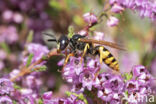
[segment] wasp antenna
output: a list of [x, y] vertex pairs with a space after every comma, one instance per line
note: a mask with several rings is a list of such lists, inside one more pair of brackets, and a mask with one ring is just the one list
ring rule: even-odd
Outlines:
[[49, 39], [46, 41], [55, 41], [56, 42], [58, 40], [54, 39]]

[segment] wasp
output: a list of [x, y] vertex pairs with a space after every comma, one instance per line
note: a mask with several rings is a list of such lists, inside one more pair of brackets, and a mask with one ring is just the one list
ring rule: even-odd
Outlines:
[[[66, 64], [71, 56], [74, 56], [76, 52], [76, 50], [78, 50], [82, 51], [82, 57], [81, 55], [82, 59], [86, 54], [89, 54], [94, 56], [98, 55], [100, 58], [100, 63], [104, 62], [106, 65], [116, 71], [119, 71], [119, 66], [118, 62], [114, 56], [112, 55], [110, 51], [103, 46], [103, 45], [118, 49], [122, 50], [126, 50], [125, 49], [121, 47], [121, 46], [111, 42], [100, 40], [90, 39], [85, 36], [83, 36], [79, 34], [77, 34], [73, 35], [70, 39], [66, 36], [64, 35], [62, 35], [58, 40], [54, 38], [55, 39], [49, 39], [47, 40], [51, 42], [53, 41], [57, 42], [57, 48], [58, 52], [59, 52], [63, 51], [67, 49], [67, 47], [71, 49], [71, 50], [70, 54], [67, 55], [65, 61], [64, 65], [66, 65]], [[50, 34], [46, 34], [45, 32], [45, 36], [46, 35], [52, 36]], [[97, 45], [95, 47], [95, 44], [99, 44]]]

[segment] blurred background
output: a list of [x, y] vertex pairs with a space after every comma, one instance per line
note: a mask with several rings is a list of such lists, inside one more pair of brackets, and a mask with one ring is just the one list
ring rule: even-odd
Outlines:
[[[52, 34], [57, 35], [55, 36], [66, 35], [68, 32], [68, 27], [73, 25], [75, 33], [76, 33], [82, 30], [87, 25], [83, 19], [83, 14], [87, 12], [91, 12], [98, 16], [103, 10], [106, 5], [103, 0], [91, 0], [93, 1], [87, 0], [0, 0], [0, 77], [4, 76], [15, 69], [18, 69], [22, 61], [23, 50], [25, 49], [25, 45], [28, 41], [29, 36], [31, 30], [34, 34], [31, 42], [46, 45], [44, 41], [43, 42], [44, 36], [43, 38], [42, 32], [47, 31], [52, 31]], [[121, 72], [130, 72], [133, 65], [141, 64], [146, 66], [152, 74], [156, 77], [156, 22], [153, 21], [147, 18], [141, 18], [138, 13], [127, 9], [123, 13], [114, 15], [120, 20], [118, 26], [112, 27], [107, 27], [106, 22], [107, 18], [104, 17], [102, 22], [93, 28], [98, 32], [104, 32], [104, 40], [110, 41], [124, 45], [127, 51], [123, 51], [112, 49], [109, 50], [118, 58], [120, 64]], [[53, 90], [57, 96], [63, 96], [62, 93], [64, 93], [65, 88], [68, 90], [70, 85], [63, 81], [61, 74], [57, 70], [62, 68], [57, 66], [57, 64], [63, 57], [55, 56], [49, 60], [47, 64], [48, 68], [42, 75], [40, 79], [44, 80], [42, 86], [43, 91], [48, 90]], [[48, 45], [50, 50], [52, 46]]]

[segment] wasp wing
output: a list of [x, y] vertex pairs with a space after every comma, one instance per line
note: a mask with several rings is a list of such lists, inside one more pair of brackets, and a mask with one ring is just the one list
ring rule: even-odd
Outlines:
[[80, 40], [78, 41], [89, 43], [98, 44], [108, 46], [112, 48], [115, 48], [121, 50], [125, 50], [123, 51], [127, 50], [122, 47], [122, 46], [115, 43], [102, 40], [88, 39], [84, 38], [80, 38]]

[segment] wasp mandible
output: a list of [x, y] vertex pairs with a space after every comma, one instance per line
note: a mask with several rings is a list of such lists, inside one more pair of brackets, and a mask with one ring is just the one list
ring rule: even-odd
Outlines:
[[[73, 37], [69, 39], [67, 36], [63, 35], [57, 40], [58, 39], [48, 39], [48, 41], [53, 42], [57, 42], [57, 48], [58, 52], [59, 52], [63, 51], [67, 49], [67, 47], [71, 49], [71, 50], [70, 54], [67, 55], [65, 61], [64, 65], [66, 65], [66, 64], [71, 56], [74, 56], [77, 49], [78, 50], [83, 51], [82, 56], [81, 55], [82, 59], [86, 54], [90, 54], [94, 56], [99, 55], [100, 59], [100, 63], [104, 62], [105, 64], [111, 68], [116, 71], [119, 71], [119, 66], [118, 62], [108, 49], [107, 49], [102, 45], [104, 45], [114, 48], [122, 50], [126, 50], [125, 49], [118, 45], [114, 43], [106, 41], [100, 40], [89, 39], [85, 36], [83, 36], [79, 34], [76, 34], [72, 36]], [[52, 36], [49, 34], [43, 33], [46, 35]], [[96, 46], [95, 45], [95, 44], [100, 44]]]

